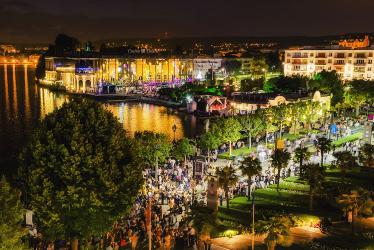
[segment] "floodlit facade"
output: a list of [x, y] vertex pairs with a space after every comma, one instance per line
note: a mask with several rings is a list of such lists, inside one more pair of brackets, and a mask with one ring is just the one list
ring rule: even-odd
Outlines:
[[294, 48], [285, 50], [284, 63], [284, 75], [288, 76], [297, 75], [310, 77], [316, 73], [323, 71], [321, 70], [330, 71], [335, 70], [342, 78], [344, 80], [361, 79], [374, 80], [374, 67], [373, 63], [374, 57], [374, 47], [354, 49], [345, 48], [336, 46], [320, 48], [312, 47]]
[[223, 79], [226, 75], [223, 64], [224, 60], [236, 60], [242, 62], [241, 71], [247, 71], [247, 59], [243, 58], [195, 58], [173, 58], [141, 57], [108, 57], [92, 58], [70, 57], [45, 57], [45, 78], [40, 80], [44, 83], [49, 84], [58, 83], [64, 86], [69, 90], [73, 91], [84, 92], [93, 90], [101, 83], [108, 83], [117, 85], [121, 85], [131, 83], [171, 83], [176, 84], [195, 81], [205, 80], [207, 75], [208, 71], [213, 70], [216, 79]]

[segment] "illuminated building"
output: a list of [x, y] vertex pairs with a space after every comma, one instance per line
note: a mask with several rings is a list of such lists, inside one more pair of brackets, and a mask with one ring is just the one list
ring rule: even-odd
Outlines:
[[363, 40], [356, 39], [354, 40], [343, 40], [339, 42], [339, 46], [344, 47], [355, 49], [360, 48], [364, 48], [369, 46], [370, 44], [369, 37], [368, 38], [367, 34]]
[[39, 80], [46, 84], [50, 84], [57, 83], [65, 86], [68, 90], [76, 92], [85, 92], [94, 90], [101, 83], [106, 83], [118, 85], [124, 85], [132, 83], [168, 83], [177, 84], [195, 81], [205, 81], [209, 70], [213, 70], [218, 79], [225, 72], [222, 61], [227, 60], [241, 60], [243, 67], [247, 67], [245, 63], [247, 60], [243, 58], [216, 58], [202, 57], [191, 58], [157, 57], [154, 55], [132, 55], [125, 57], [96, 57], [92, 58], [56, 57], [45, 57], [45, 66], [46, 70], [44, 79]]
[[288, 76], [297, 75], [310, 77], [315, 74], [323, 70], [327, 71], [331, 71], [335, 70], [341, 77], [343, 80], [362, 79], [374, 79], [374, 67], [373, 63], [374, 57], [374, 47], [370, 47], [357, 49], [349, 49], [335, 46], [321, 48], [313, 47], [294, 48], [285, 50], [284, 69], [284, 75]]

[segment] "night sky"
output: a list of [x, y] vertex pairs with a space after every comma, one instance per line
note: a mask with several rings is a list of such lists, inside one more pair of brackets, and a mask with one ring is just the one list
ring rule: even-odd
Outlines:
[[64, 33], [75, 36], [82, 40], [98, 40], [112, 38], [141, 37], [161, 37], [166, 30], [170, 37], [239, 36], [272, 36], [340, 34], [354, 32], [374, 32], [374, 0], [224, 0], [96, 0], [0, 0], [0, 41], [24, 43], [52, 42], [57, 33]]

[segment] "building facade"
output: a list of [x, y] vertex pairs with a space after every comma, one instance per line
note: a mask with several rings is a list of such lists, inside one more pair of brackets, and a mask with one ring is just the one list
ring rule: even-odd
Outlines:
[[361, 79], [370, 80], [374, 80], [374, 67], [373, 63], [374, 57], [374, 47], [371, 47], [355, 49], [344, 48], [337, 46], [332, 46], [327, 48], [318, 48], [312, 47], [294, 48], [285, 50], [284, 63], [284, 75], [288, 76], [297, 75], [310, 77], [319, 72], [324, 71], [331, 71], [335, 70], [341, 77], [344, 80]]
[[167, 58], [145, 57], [112, 57], [90, 58], [46, 57], [45, 62], [46, 73], [45, 78], [40, 80], [46, 84], [58, 83], [64, 86], [71, 91], [85, 92], [96, 88], [99, 83], [108, 83], [118, 85], [122, 85], [130, 83], [170, 83], [177, 84], [185, 82], [200, 81], [206, 80], [208, 71], [212, 70], [216, 78], [223, 74], [222, 62], [225, 60], [240, 60], [243, 66], [247, 59], [237, 58], [239, 59], [225, 58]]

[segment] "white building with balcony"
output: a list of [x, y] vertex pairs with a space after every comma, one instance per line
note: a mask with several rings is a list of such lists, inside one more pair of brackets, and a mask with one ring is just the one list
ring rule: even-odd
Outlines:
[[298, 75], [310, 77], [323, 70], [327, 71], [331, 71], [335, 70], [341, 77], [344, 80], [361, 79], [370, 80], [374, 80], [374, 47], [371, 47], [356, 49], [343, 48], [338, 46], [332, 46], [330, 47], [321, 47], [323, 48], [314, 47], [292, 48], [285, 50], [284, 61], [284, 75], [287, 76]]

